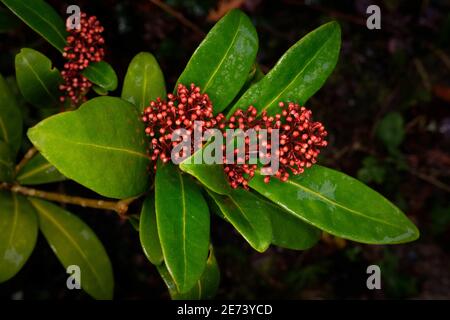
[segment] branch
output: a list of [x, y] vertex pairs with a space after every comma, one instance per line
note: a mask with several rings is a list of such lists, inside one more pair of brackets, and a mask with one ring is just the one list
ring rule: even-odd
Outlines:
[[129, 205], [137, 198], [131, 198], [118, 201], [109, 201], [105, 200], [84, 198], [75, 196], [71, 196], [63, 194], [43, 191], [35, 189], [25, 187], [15, 184], [10, 184], [4, 183], [0, 185], [0, 190], [9, 190], [12, 192], [24, 195], [43, 199], [56, 202], [67, 204], [77, 205], [83, 207], [95, 208], [98, 209], [115, 211], [117, 213], [121, 216], [126, 215]]
[[185, 18], [183, 14], [177, 11], [170, 6], [163, 2], [159, 0], [148, 0], [152, 3], [157, 6], [164, 11], [175, 18], [182, 24], [195, 32], [200, 36], [204, 37], [205, 33], [196, 25], [186, 18]]
[[16, 165], [15, 169], [15, 173], [17, 174], [38, 152], [38, 151], [35, 147], [31, 147], [26, 153], [21, 161]]

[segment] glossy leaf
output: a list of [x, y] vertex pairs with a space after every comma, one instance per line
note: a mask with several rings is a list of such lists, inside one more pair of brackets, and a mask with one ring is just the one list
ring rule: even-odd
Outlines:
[[43, 0], [0, 0], [2, 2], [23, 21], [35, 31], [61, 52], [62, 52], [66, 44], [66, 38], [67, 34], [64, 22], [55, 10]]
[[136, 196], [146, 191], [149, 181], [147, 168], [149, 161], [146, 152], [146, 147], [144, 127], [134, 106], [122, 99], [110, 97], [99, 97], [91, 100], [82, 105], [78, 110], [59, 114], [44, 120], [28, 131], [29, 138], [47, 160], [51, 163], [65, 176], [91, 189], [104, 196], [114, 198], [126, 198]]
[[118, 79], [115, 71], [110, 64], [104, 61], [93, 63], [91, 64], [81, 73], [94, 84], [103, 89], [107, 91], [114, 91], [117, 87], [118, 83]]
[[319, 241], [321, 234], [320, 230], [306, 223], [298, 217], [283, 209], [277, 205], [267, 200], [263, 200], [266, 211], [271, 221], [272, 231], [272, 244], [281, 247], [294, 250], [305, 250], [310, 248], [316, 244]]
[[14, 156], [15, 156], [20, 147], [22, 140], [22, 136], [23, 122], [21, 113], [15, 97], [6, 82], [4, 78], [0, 74], [0, 139], [8, 143]]
[[18, 182], [22, 185], [36, 185], [57, 182], [66, 180], [66, 178], [51, 164], [40, 154], [36, 154], [19, 172], [16, 178]]
[[199, 188], [189, 176], [183, 176], [176, 166], [170, 163], [164, 164], [159, 163], [155, 183], [155, 199], [157, 226], [165, 263], [176, 284], [179, 291], [183, 293], [191, 289], [200, 278], [204, 270], [208, 254], [210, 220], [208, 208]]
[[307, 222], [333, 235], [362, 243], [377, 244], [391, 244], [409, 242], [418, 238], [419, 232], [413, 223], [394, 205], [378, 193], [357, 180], [337, 171], [320, 166], [315, 165], [300, 175], [291, 177], [284, 183], [272, 178], [269, 184], [264, 183], [264, 176], [257, 175], [249, 182], [249, 186], [286, 210]]
[[13, 177], [14, 162], [11, 150], [9, 146], [6, 142], [0, 140], [0, 183], [3, 182], [11, 182]]
[[160, 274], [169, 290], [170, 295], [173, 300], [201, 300], [214, 298], [219, 286], [220, 280], [220, 271], [212, 249], [211, 249], [204, 272], [192, 289], [185, 293], [180, 293], [177, 289], [177, 287], [167, 268], [164, 264], [159, 265], [157, 268]]
[[159, 237], [157, 228], [156, 219], [155, 205], [154, 200], [154, 196], [148, 196], [145, 201], [141, 213], [139, 225], [139, 229], [140, 241], [144, 252], [147, 257], [152, 264], [157, 265], [161, 264], [163, 261], [163, 256]]
[[134, 57], [130, 63], [125, 78], [122, 90], [122, 98], [137, 106], [139, 112], [140, 112], [151, 103], [149, 102], [159, 97], [164, 98], [166, 95], [166, 91], [163, 73], [162, 72], [158, 63], [153, 55], [147, 52], [141, 52]]
[[180, 164], [180, 169], [185, 172], [197, 178], [200, 182], [211, 190], [218, 194], [225, 195], [230, 194], [233, 190], [230, 186], [223, 170], [223, 165], [219, 164], [191, 164], [187, 162], [189, 161], [185, 161]]
[[17, 274], [23, 266], [31, 254], [35, 246], [38, 232], [38, 223], [35, 210], [26, 198], [19, 195], [9, 193], [0, 190], [0, 283], [8, 280]]
[[248, 74], [254, 62], [258, 48], [258, 40], [256, 31], [249, 18], [242, 12], [238, 10], [232, 10], [215, 25], [208, 34], [194, 53], [177, 82], [186, 85], [194, 83], [209, 95], [214, 105], [214, 111], [217, 112], [224, 110], [237, 94], [247, 79]]
[[27, 102], [37, 107], [44, 108], [49, 108], [57, 106], [59, 103], [59, 97], [61, 93], [59, 90], [59, 86], [62, 82], [62, 78], [58, 70], [52, 67], [52, 63], [46, 56], [35, 50], [27, 48], [24, 48], [16, 55], [15, 62], [16, 75], [19, 88], [23, 96]]
[[258, 109], [260, 113], [265, 110], [270, 114], [276, 113], [280, 101], [288, 102], [293, 101], [303, 104], [322, 86], [334, 68], [338, 59], [340, 48], [340, 28], [337, 22], [330, 22], [309, 33], [288, 50], [280, 59], [274, 67], [264, 78], [254, 85], [241, 97], [228, 114], [233, 113], [237, 108], [246, 109], [249, 105], [253, 105]]
[[236, 189], [227, 196], [224, 196], [208, 191], [209, 194], [214, 200], [221, 210], [226, 220], [231, 223], [234, 227], [254, 249], [260, 252], [264, 252], [270, 245], [272, 238], [271, 222], [267, 212], [267, 206], [266, 202], [244, 189]]
[[112, 299], [114, 283], [112, 268], [109, 258], [102, 244], [92, 230], [84, 222], [74, 215], [51, 203], [32, 198], [30, 200], [38, 213], [40, 228], [50, 246], [57, 257], [65, 268], [71, 265], [75, 265], [79, 266], [81, 273], [81, 287], [90, 295], [96, 299]]

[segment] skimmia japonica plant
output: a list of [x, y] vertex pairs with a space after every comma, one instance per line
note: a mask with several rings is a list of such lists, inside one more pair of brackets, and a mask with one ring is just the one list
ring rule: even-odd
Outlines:
[[[254, 61], [258, 50], [258, 37], [250, 19], [240, 10], [232, 10], [214, 26], [192, 56], [173, 89], [168, 94], [160, 67], [151, 53], [138, 53], [131, 61], [123, 83], [120, 97], [107, 95], [118, 87], [118, 80], [104, 49], [103, 27], [95, 17], [83, 13], [79, 24], [75, 29], [42, 0], [0, 0], [13, 12], [61, 53], [64, 65], [54, 67], [47, 57], [32, 49], [24, 48], [15, 56], [16, 81], [0, 80], [0, 283], [9, 280], [24, 266], [34, 247], [40, 230], [63, 266], [78, 265], [82, 273], [81, 287], [95, 299], [113, 298], [113, 269], [103, 246], [91, 229], [79, 218], [57, 204], [66, 203], [112, 210], [132, 221], [139, 219], [138, 230], [143, 251], [165, 281], [173, 299], [213, 298], [219, 284], [220, 274], [210, 237], [210, 218], [215, 215], [231, 224], [249, 245], [261, 253], [271, 245], [296, 250], [305, 250], [315, 245], [324, 231], [335, 236], [367, 244], [397, 244], [416, 240], [419, 234], [418, 230], [398, 208], [382, 196], [352, 177], [317, 164], [320, 151], [328, 145], [326, 125], [319, 122], [307, 106], [308, 99], [319, 90], [336, 65], [340, 49], [340, 28], [336, 22], [327, 23], [306, 35], [290, 48], [265, 76]], [[27, 137], [33, 146], [15, 166], [23, 136], [23, 122], [18, 100], [24, 100], [30, 105], [54, 114], [28, 130]], [[34, 189], [38, 185], [64, 181], [70, 179], [108, 199], [86, 199]], [[258, 139], [266, 133], [266, 139], [254, 150], [249, 135], [239, 142], [230, 132], [235, 129], [254, 132]], [[129, 204], [139, 198], [143, 204], [140, 215], [132, 217], [127, 211]], [[208, 153], [216, 162], [194, 160]], [[201, 135], [200, 143], [191, 137], [197, 133]], [[272, 168], [269, 158], [277, 161], [278, 166]], [[209, 131], [214, 133], [208, 141], [204, 139]], [[11, 88], [15, 84], [20, 89], [17, 93]], [[254, 154], [259, 156], [256, 162], [251, 160]]]

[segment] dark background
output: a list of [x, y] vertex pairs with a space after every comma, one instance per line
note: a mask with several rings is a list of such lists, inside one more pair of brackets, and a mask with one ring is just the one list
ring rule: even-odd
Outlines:
[[[258, 60], [264, 71], [268, 71], [285, 51], [306, 33], [333, 19], [339, 20], [342, 30], [342, 49], [337, 67], [325, 85], [308, 103], [317, 120], [324, 123], [330, 134], [330, 144], [320, 160], [322, 164], [341, 170], [364, 181], [398, 205], [419, 226], [421, 238], [414, 243], [392, 246], [369, 246], [325, 236], [320, 243], [310, 250], [301, 252], [272, 248], [262, 255], [253, 251], [231, 226], [213, 216], [212, 237], [223, 279], [217, 298], [337, 299], [390, 299], [395, 298], [450, 299], [450, 68], [450, 3], [444, 0], [402, 1], [365, 1], [285, 0], [279, 1], [245, 0], [217, 1], [171, 0], [165, 2], [205, 33], [227, 9], [238, 6], [249, 14], [259, 33], [260, 45]], [[64, 16], [67, 4], [78, 4], [87, 14], [96, 15], [106, 28], [107, 61], [113, 65], [122, 80], [131, 57], [141, 51], [150, 51], [156, 56], [164, 72], [168, 88], [172, 87], [192, 53], [203, 38], [202, 32], [184, 24], [148, 0], [65, 1], [51, 0], [51, 4]], [[168, 293], [156, 270], [147, 260], [141, 251], [138, 235], [128, 221], [120, 219], [113, 213], [68, 206], [69, 210], [81, 216], [96, 232], [103, 243], [113, 263], [116, 299], [168, 298]], [[23, 269], [15, 278], [0, 286], [0, 297], [34, 299], [91, 299], [81, 291], [67, 291], [65, 284], [67, 275], [40, 234], [36, 249]], [[13, 75], [14, 56], [21, 47], [32, 47], [51, 57], [56, 66], [61, 67], [64, 61], [53, 48], [22, 23], [15, 30], [0, 34], [0, 72], [4, 75]], [[382, 274], [382, 290], [369, 291], [366, 287], [366, 267], [372, 264], [380, 265]], [[366, 7], [377, 3], [381, 8], [381, 30], [366, 29]], [[72, 182], [45, 188], [92, 197], [96, 195]], [[40, 119], [31, 109], [27, 122], [30, 127]]]

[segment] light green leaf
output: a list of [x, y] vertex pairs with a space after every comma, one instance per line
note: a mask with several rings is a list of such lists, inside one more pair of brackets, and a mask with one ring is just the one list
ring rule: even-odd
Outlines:
[[145, 52], [141, 52], [134, 57], [130, 63], [124, 81], [121, 97], [136, 106], [139, 112], [143, 111], [145, 107], [149, 106], [150, 102], [158, 97], [165, 98], [166, 92], [164, 77], [159, 65], [155, 58], [151, 53]]
[[157, 228], [156, 219], [155, 205], [154, 200], [154, 196], [150, 196], [145, 199], [140, 218], [139, 229], [140, 241], [144, 252], [147, 257], [152, 264], [157, 265], [161, 264], [163, 261], [163, 256]]
[[61, 52], [63, 52], [66, 42], [67, 33], [64, 22], [55, 10], [43, 0], [1, 0], [7, 7], [29, 26], [40, 35]]
[[6, 142], [10, 147], [14, 157], [17, 153], [20, 148], [22, 140], [22, 136], [23, 122], [21, 113], [15, 97], [11, 91], [4, 78], [0, 74], [0, 139]]
[[59, 87], [63, 80], [58, 70], [52, 67], [52, 63], [46, 56], [35, 50], [27, 48], [23, 48], [16, 56], [15, 63], [17, 81], [20, 91], [27, 102], [39, 108], [51, 108], [57, 106], [59, 103], [59, 97], [61, 94]]
[[260, 252], [264, 252], [270, 245], [272, 238], [271, 222], [267, 210], [267, 203], [246, 190], [242, 189], [236, 189], [227, 196], [223, 196], [210, 191], [207, 192], [214, 200], [221, 210], [226, 220], [231, 223], [234, 227], [254, 249]]
[[122, 99], [110, 97], [99, 97], [91, 100], [82, 105], [78, 110], [59, 114], [46, 119], [28, 131], [28, 136], [33, 143], [47, 160], [51, 163], [65, 176], [85, 186], [106, 197], [117, 198], [126, 198], [136, 196], [146, 191], [149, 181], [147, 168], [149, 161], [146, 151], [144, 127], [139, 115], [134, 106]]
[[[204, 185], [214, 192], [219, 194], [224, 195], [230, 194], [233, 190], [230, 186], [228, 181], [223, 170], [223, 164], [194, 164], [189, 158], [182, 162], [179, 166], [181, 170], [195, 177]], [[194, 154], [192, 157], [196, 156]]]
[[0, 191], [0, 283], [7, 281], [16, 275], [21, 269], [31, 254], [35, 246], [38, 232], [38, 223], [35, 210], [26, 198], [19, 195], [9, 193], [9, 192]]
[[256, 31], [249, 18], [242, 12], [238, 10], [232, 10], [219, 21], [211, 30], [194, 53], [177, 82], [187, 86], [194, 83], [209, 95], [213, 103], [215, 112], [220, 112], [225, 109], [238, 93], [241, 88], [247, 79], [248, 74], [254, 62], [258, 48], [258, 40]]
[[58, 182], [66, 180], [66, 178], [51, 164], [40, 154], [37, 154], [19, 171], [16, 178], [18, 182], [22, 185], [36, 185], [49, 183]]
[[118, 83], [118, 79], [115, 71], [110, 64], [104, 61], [94, 63], [90, 64], [82, 73], [86, 78], [99, 87], [107, 91], [114, 91], [117, 87]]
[[65, 268], [71, 265], [79, 266], [81, 273], [81, 287], [90, 295], [96, 299], [112, 299], [114, 283], [112, 268], [109, 258], [102, 244], [90, 227], [77, 217], [55, 205], [48, 202], [32, 198], [29, 199], [37, 211], [39, 218], [40, 228], [55, 254]]
[[199, 280], [198, 280], [196, 285], [186, 293], [180, 293], [177, 289], [177, 287], [167, 268], [164, 264], [157, 266], [159, 272], [169, 290], [170, 295], [173, 300], [198, 300], [213, 299], [218, 289], [220, 281], [220, 272], [212, 247], [211, 249], [204, 272]]
[[357, 180], [337, 171], [315, 165], [300, 175], [291, 177], [284, 183], [276, 179], [271, 179], [269, 184], [264, 183], [264, 177], [258, 174], [249, 182], [249, 186], [294, 215], [322, 230], [339, 237], [359, 242], [373, 244], [394, 244], [412, 241], [418, 238], [419, 232], [413, 223], [394, 205], [385, 198], [376, 192]]
[[11, 182], [13, 178], [14, 168], [14, 162], [11, 150], [9, 146], [6, 142], [0, 140], [0, 183], [3, 182]]
[[238, 108], [246, 110], [249, 105], [254, 105], [260, 113], [265, 110], [270, 114], [277, 114], [278, 104], [281, 101], [287, 102], [292, 101], [303, 104], [316, 92], [319, 90], [333, 70], [337, 62], [340, 50], [341, 36], [340, 28], [337, 22], [330, 22], [309, 33], [288, 50], [279, 60], [272, 70], [261, 80], [247, 90], [230, 111], [228, 115], [234, 113]]
[[190, 290], [197, 282], [204, 271], [208, 254], [210, 226], [210, 220], [208, 208], [199, 188], [189, 176], [182, 175], [178, 168], [171, 163], [163, 164], [159, 163], [156, 173], [155, 188], [155, 199], [157, 226], [165, 263], [177, 286], [179, 292], [184, 293]]

